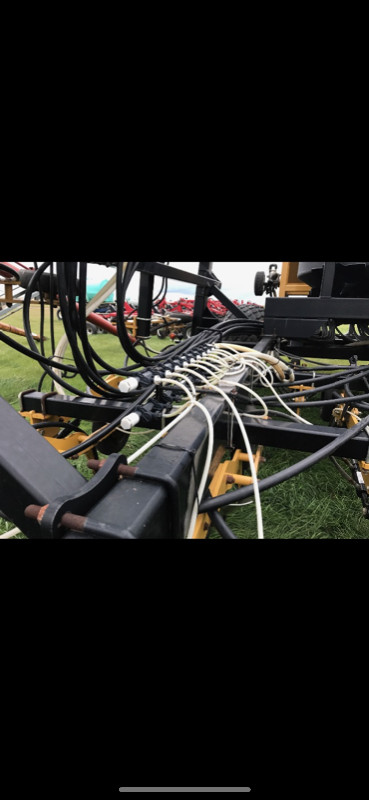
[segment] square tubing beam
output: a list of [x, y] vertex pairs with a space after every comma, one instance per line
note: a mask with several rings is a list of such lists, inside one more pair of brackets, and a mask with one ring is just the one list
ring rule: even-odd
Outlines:
[[[254, 420], [250, 419], [247, 423], [247, 430], [251, 443], [266, 446], [302, 452], [316, 452], [334, 440], [338, 439], [347, 432], [346, 428], [335, 428], [317, 425], [305, 426], [297, 423], [272, 420]], [[362, 433], [344, 445], [336, 454], [337, 457], [344, 457], [366, 462], [368, 456], [369, 444], [367, 435]], [[228, 423], [226, 418], [223, 423], [225, 432]]]
[[24, 511], [26, 507], [33, 504], [43, 506], [63, 496], [75, 494], [86, 484], [85, 480], [70, 463], [69, 463], [34, 430], [4, 399], [0, 398], [0, 421], [2, 446], [0, 450], [0, 510], [25, 533], [34, 538], [42, 538], [37, 523], [24, 517]]

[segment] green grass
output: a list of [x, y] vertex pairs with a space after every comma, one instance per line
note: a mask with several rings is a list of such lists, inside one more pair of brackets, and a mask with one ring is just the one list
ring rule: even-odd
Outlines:
[[[369, 538], [369, 523], [363, 519], [360, 499], [356, 496], [354, 488], [349, 486], [339, 475], [330, 461], [326, 461], [310, 471], [261, 495], [266, 539], [348, 539]], [[14, 408], [19, 409], [18, 393], [37, 386], [42, 372], [37, 363], [19, 354], [0, 341], [0, 393]], [[256, 522], [254, 505], [226, 510], [226, 520], [239, 538], [256, 538]], [[267, 448], [263, 451], [267, 462], [261, 465], [259, 477], [264, 478], [301, 460], [305, 454]], [[124, 360], [119, 340], [109, 335], [93, 336], [92, 344], [101, 356], [118, 367], [122, 365]], [[145, 440], [145, 435], [135, 430], [124, 452], [129, 455], [139, 448]], [[87, 477], [91, 478], [91, 472], [87, 469], [85, 457], [76, 462], [77, 468]], [[4, 321], [18, 327], [23, 327], [21, 312]], [[39, 310], [36, 306], [32, 311], [33, 331], [38, 332]], [[158, 351], [169, 344], [169, 340], [160, 341], [156, 337], [151, 343]], [[0, 534], [15, 527], [0, 519]], [[319, 414], [306, 411], [305, 416], [315, 423], [319, 422]], [[56, 322], [56, 340], [64, 333], [62, 323]], [[85, 386], [81, 378], [71, 384], [84, 390]], [[51, 381], [47, 380], [44, 385], [44, 391], [50, 391]], [[50, 354], [50, 343], [46, 342], [46, 352]], [[210, 538], [220, 538], [213, 530]], [[15, 337], [20, 342], [27, 344], [26, 339]]]
[[[41, 376], [42, 371], [37, 362], [18, 353], [0, 341], [0, 392], [1, 396], [19, 410], [18, 394], [31, 388], [36, 389]], [[100, 334], [92, 337], [92, 345], [101, 357], [119, 369], [123, 366], [124, 358], [119, 339], [110, 335]], [[15, 327], [23, 328], [22, 313], [21, 311], [3, 321]], [[39, 316], [39, 307], [32, 307], [31, 314], [32, 331], [38, 334]], [[55, 333], [56, 343], [62, 337], [64, 330], [62, 322], [56, 321], [55, 326]], [[161, 341], [156, 338], [153, 342], [154, 349], [160, 350], [169, 344], [169, 339]], [[71, 382], [72, 386], [85, 391], [85, 383], [79, 377]], [[28, 347], [27, 341], [24, 337], [12, 336], [17, 342]], [[42, 390], [49, 391], [51, 387], [51, 379], [46, 379]], [[46, 355], [51, 355], [51, 344], [48, 339], [45, 344]], [[66, 352], [66, 358], [71, 358], [71, 352], [69, 347]], [[48, 322], [46, 321], [46, 333], [48, 330]]]
[[[361, 502], [357, 497], [354, 489], [342, 479], [330, 461], [325, 461], [309, 471], [271, 490], [262, 494], [262, 502], [265, 536], [270, 539], [348, 539], [369, 538], [369, 522], [363, 518]], [[226, 512], [226, 519], [232, 530], [241, 538], [256, 538], [256, 519], [254, 505], [241, 508], [233, 508]], [[264, 478], [290, 466], [303, 458], [307, 454], [265, 448], [266, 463], [261, 465], [259, 477]]]

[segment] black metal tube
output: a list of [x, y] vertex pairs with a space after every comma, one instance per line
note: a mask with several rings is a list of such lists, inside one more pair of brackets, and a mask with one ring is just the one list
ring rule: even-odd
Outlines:
[[[325, 447], [294, 465], [270, 477], [260, 481], [258, 484], [260, 492], [265, 491], [293, 478], [314, 466], [326, 458], [332, 455], [339, 450], [342, 445], [354, 438], [369, 425], [369, 415], [366, 418], [349, 430], [344, 433], [336, 440], [330, 443]], [[232, 496], [228, 493], [212, 499], [204, 501], [200, 506], [199, 513], [208, 513], [233, 503], [237, 503], [246, 500], [254, 495], [255, 487], [252, 485], [232, 492]]]
[[212, 510], [209, 515], [213, 525], [221, 535], [223, 539], [237, 539], [238, 537], [234, 534], [218, 511]]
[[153, 297], [154, 283], [155, 279], [154, 275], [143, 272], [140, 278], [140, 285], [139, 302], [137, 322], [138, 324], [137, 333], [138, 339], [149, 339], [151, 335], [151, 324]]

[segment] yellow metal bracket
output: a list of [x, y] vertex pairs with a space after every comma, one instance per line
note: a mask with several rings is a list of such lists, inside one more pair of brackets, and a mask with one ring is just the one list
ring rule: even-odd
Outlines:
[[[232, 460], [225, 461], [216, 467], [214, 476], [209, 487], [212, 495], [214, 497], [224, 494], [231, 489], [232, 486], [247, 486], [253, 484], [253, 480], [251, 476], [247, 476], [243, 474], [244, 463], [249, 463], [249, 456], [238, 449], [234, 455]], [[195, 539], [206, 539], [211, 525], [210, 516], [203, 514], [198, 517], [197, 523], [193, 537]], [[254, 457], [254, 462], [257, 474], [261, 463], [264, 460], [262, 456], [263, 451], [263, 447], [259, 446]]]
[[[76, 431], [72, 431], [68, 436], [62, 439], [56, 438], [61, 429], [61, 423], [69, 422], [71, 418], [57, 416], [45, 415], [41, 413], [32, 411], [20, 412], [20, 415], [29, 421], [32, 426], [38, 423], [47, 422], [55, 422], [55, 427], [40, 428], [39, 431], [43, 434], [43, 438], [61, 454], [81, 444], [89, 439], [89, 435], [80, 433]], [[90, 458], [94, 458], [94, 451], [87, 446], [86, 450], [81, 455], [85, 454]]]
[[299, 262], [283, 262], [279, 296], [281, 297], [296, 296], [301, 296], [308, 295], [312, 288], [298, 279], [298, 272]]

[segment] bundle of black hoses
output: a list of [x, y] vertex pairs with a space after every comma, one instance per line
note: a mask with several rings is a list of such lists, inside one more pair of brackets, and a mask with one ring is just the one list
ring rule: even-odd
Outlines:
[[[104, 375], [114, 373], [126, 377], [141, 367], [140, 355], [131, 343], [128, 335], [120, 338], [128, 343], [130, 354], [135, 362], [131, 367], [120, 368], [106, 362], [92, 347], [86, 329], [86, 308], [87, 262], [79, 262], [79, 279], [77, 283], [78, 262], [57, 262], [56, 285], [50, 292], [50, 296], [58, 295], [65, 329], [76, 366], [68, 364], [66, 369], [73, 375], [81, 375], [90, 389], [106, 397], [113, 398], [122, 397], [121, 393], [102, 380]], [[30, 319], [30, 305], [33, 292], [41, 289], [40, 296], [46, 289], [46, 277], [50, 286], [54, 278], [54, 266], [52, 262], [44, 262], [32, 276], [26, 291], [24, 306], [24, 326], [30, 351], [7, 336], [1, 335], [2, 339], [19, 352], [37, 360], [44, 368], [46, 374], [68, 391], [82, 397], [91, 397], [70, 384], [59, 375], [65, 365], [40, 353], [32, 334]], [[192, 343], [186, 342], [184, 348], [171, 347], [171, 354], [177, 354], [178, 350], [187, 349]], [[213, 339], [210, 332], [200, 336], [201, 340], [209, 342]], [[158, 362], [168, 359], [166, 354], [157, 358]], [[53, 348], [55, 352], [54, 331], [52, 331]], [[98, 371], [95, 362], [104, 369]], [[152, 363], [152, 359], [145, 359], [145, 363]], [[49, 320], [53, 320], [52, 307]], [[44, 274], [49, 270], [50, 277]], [[79, 295], [79, 304], [75, 299]], [[58, 374], [54, 373], [57, 368]], [[123, 323], [125, 334], [126, 329]]]
[[[116, 287], [117, 297], [117, 324], [119, 337], [124, 349], [133, 360], [143, 366], [148, 367], [157, 365], [167, 359], [168, 354], [158, 356], [151, 358], [139, 353], [130, 340], [126, 329], [124, 317], [124, 309], [129, 285], [137, 272], [140, 262], [129, 262], [125, 265], [123, 261], [117, 267], [117, 283]], [[210, 344], [221, 341], [226, 336], [238, 333], [249, 333], [261, 332], [262, 322], [254, 322], [245, 318], [244, 322], [237, 318], [233, 320], [221, 321], [209, 329], [200, 333], [195, 337], [180, 344], [176, 348], [171, 347], [170, 352], [172, 357], [184, 354], [193, 347], [206, 342]]]
[[[48, 375], [51, 379], [59, 384], [68, 392], [83, 397], [91, 397], [65, 380], [65, 369], [70, 376], [81, 375], [89, 388], [93, 391], [105, 397], [114, 398], [121, 397], [121, 393], [106, 383], [103, 376], [112, 373], [127, 377], [142, 367], [158, 367], [169, 358], [168, 350], [155, 357], [141, 354], [132, 343], [127, 332], [124, 317], [124, 305], [130, 283], [137, 270], [139, 262], [121, 262], [116, 266], [117, 274], [117, 320], [118, 334], [123, 348], [133, 361], [133, 365], [125, 368], [120, 368], [106, 362], [91, 346], [91, 338], [87, 335], [86, 318], [87, 262], [57, 262], [55, 274], [55, 262], [45, 262], [38, 267], [35, 261], [36, 270], [28, 277], [24, 301], [24, 323], [29, 349], [0, 331], [0, 340], [21, 353], [39, 362], [44, 369], [44, 376]], [[75, 364], [66, 364], [45, 355], [43, 341], [39, 350], [33, 338], [30, 320], [30, 313], [32, 294], [38, 291], [40, 295], [41, 311], [41, 334], [43, 335], [45, 318], [43, 292], [49, 294], [51, 343], [53, 353], [55, 352], [54, 301], [56, 294], [59, 299], [65, 328]], [[244, 322], [235, 319], [230, 321], [217, 323], [212, 329], [203, 331], [191, 339], [170, 347], [170, 358], [189, 353], [191, 348], [221, 341], [224, 336], [232, 334], [237, 331], [254, 332], [260, 329], [260, 323]], [[78, 305], [76, 299], [77, 295], [79, 299]]]

